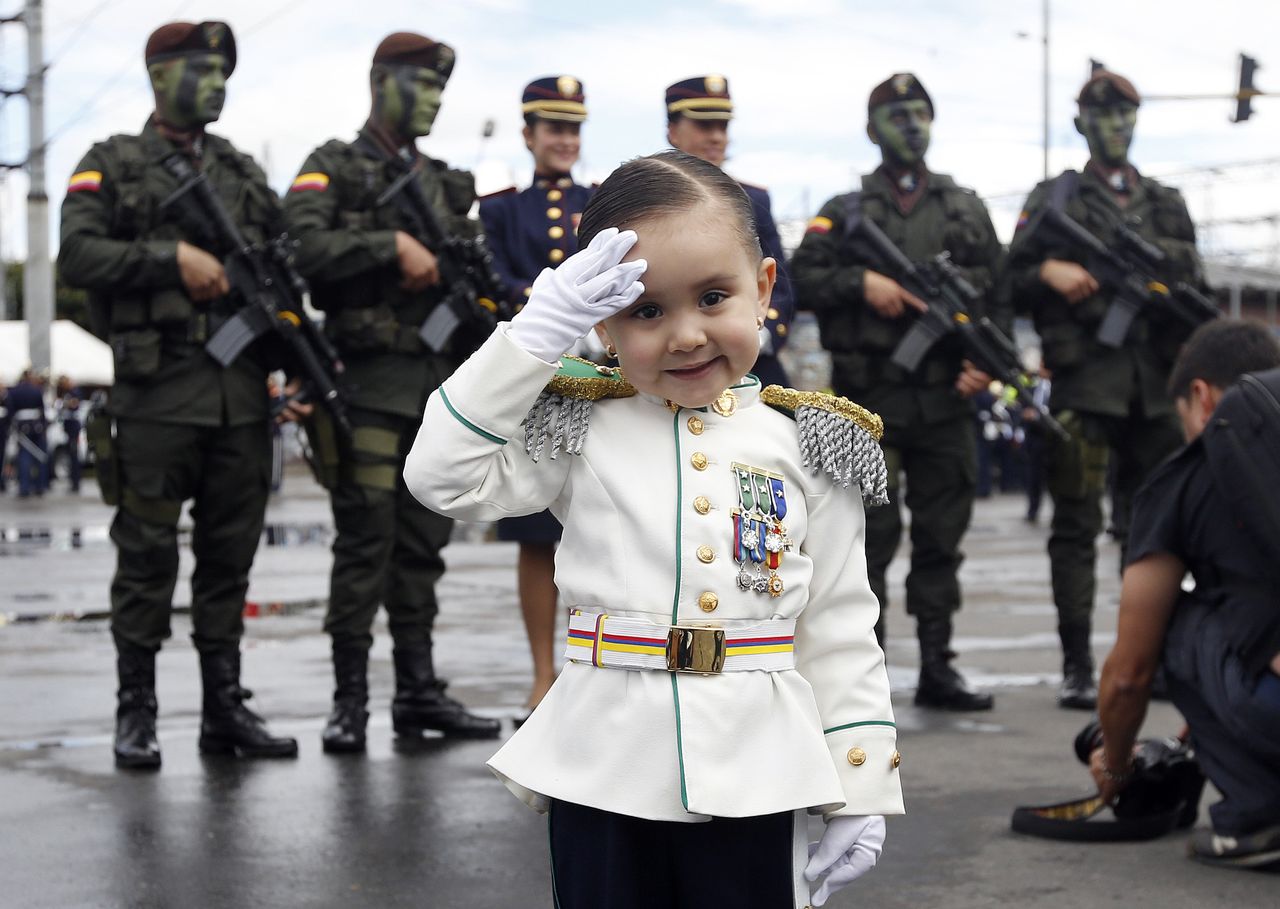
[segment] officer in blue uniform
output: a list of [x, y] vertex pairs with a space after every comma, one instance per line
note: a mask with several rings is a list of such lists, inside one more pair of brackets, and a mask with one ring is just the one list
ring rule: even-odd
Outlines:
[[[523, 91], [524, 140], [534, 159], [533, 182], [523, 192], [511, 188], [481, 199], [479, 212], [499, 276], [503, 277], [513, 308], [522, 308], [535, 278], [547, 267], [554, 267], [577, 250], [577, 224], [593, 188], [575, 183], [570, 173], [580, 154], [580, 131], [587, 114], [582, 83], [570, 75], [551, 75], [534, 80]], [[498, 539], [518, 542], [517, 586], [535, 673], [523, 713], [514, 720], [520, 726], [554, 683], [557, 665], [554, 649], [555, 622], [558, 593], [555, 583], [555, 549], [561, 537], [561, 526], [548, 511], [532, 515], [502, 519], [498, 525]], [[604, 352], [598, 349], [574, 351], [600, 360]]]
[[[688, 78], [670, 85], [666, 91], [668, 125], [667, 138], [672, 147], [723, 168], [727, 155], [729, 122], [733, 116], [733, 106], [726, 77], [710, 74]], [[785, 371], [776, 356], [786, 341], [795, 308], [791, 284], [784, 265], [785, 257], [772, 213], [769, 192], [762, 187], [738, 181], [750, 199], [763, 253], [777, 261], [777, 279], [764, 325], [761, 330], [761, 353], [752, 371], [765, 384], [789, 385]]]
[[582, 83], [570, 75], [537, 78], [523, 90], [524, 140], [534, 157], [535, 168], [532, 184], [522, 192], [512, 187], [483, 198], [480, 203], [480, 215], [498, 272], [507, 287], [511, 303], [517, 309], [523, 306], [535, 278], [545, 267], [553, 267], [577, 250], [576, 233], [579, 218], [593, 188], [575, 183], [569, 170], [580, 155], [580, 127], [587, 117]]

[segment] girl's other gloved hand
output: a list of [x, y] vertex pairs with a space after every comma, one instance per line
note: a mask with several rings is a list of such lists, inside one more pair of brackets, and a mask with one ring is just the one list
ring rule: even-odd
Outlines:
[[816, 886], [811, 886], [813, 906], [821, 908], [832, 894], [846, 886], [874, 867], [882, 850], [886, 831], [884, 816], [836, 816], [829, 821], [820, 842], [810, 844], [810, 860], [804, 871], [804, 877], [812, 885], [821, 880]]
[[609, 228], [597, 234], [588, 246], [567, 259], [556, 269], [545, 268], [533, 284], [528, 302], [511, 320], [509, 336], [522, 348], [547, 363], [554, 363], [597, 324], [632, 305], [645, 291], [639, 279], [648, 266], [644, 259], [621, 263], [638, 239], [636, 233]]

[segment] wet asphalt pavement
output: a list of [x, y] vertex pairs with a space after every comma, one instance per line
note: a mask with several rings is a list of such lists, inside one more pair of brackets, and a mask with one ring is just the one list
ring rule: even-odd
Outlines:
[[[103, 612], [114, 555], [106, 534], [111, 513], [92, 497], [54, 493], [37, 503], [0, 497], [0, 907], [442, 907], [512, 909], [551, 907], [544, 820], [511, 797], [482, 766], [496, 743], [433, 740], [408, 750], [394, 746], [387, 709], [392, 687], [389, 643], [381, 630], [371, 659], [372, 714], [368, 755], [336, 758], [322, 754], [318, 737], [330, 699], [329, 645], [321, 629], [331, 541], [326, 501], [305, 476], [293, 475], [268, 512], [269, 527], [251, 581], [243, 679], [274, 728], [300, 739], [298, 759], [249, 763], [198, 756], [199, 684], [187, 619], [189, 553], [183, 556], [173, 636], [158, 660], [162, 772], [136, 775], [113, 770], [110, 748], [114, 695], [113, 650]], [[956, 623], [960, 665], [971, 678], [996, 690], [996, 709], [988, 714], [943, 715], [911, 706], [917, 651], [900, 599], [905, 564], [894, 564], [888, 655], [898, 717], [908, 815], [892, 819], [880, 867], [827, 904], [836, 907], [1134, 907], [1274, 907], [1280, 892], [1278, 876], [1204, 868], [1184, 859], [1185, 833], [1141, 844], [1095, 845], [1043, 842], [1010, 833], [1008, 815], [1016, 804], [1054, 801], [1088, 792], [1086, 775], [1070, 753], [1070, 741], [1087, 716], [1054, 706], [1059, 659], [1043, 549], [1046, 529], [1022, 523], [1021, 498], [979, 501], [963, 573], [967, 604]], [[513, 717], [523, 699], [529, 667], [514, 592], [513, 547], [482, 541], [484, 528], [462, 528], [450, 549], [437, 636], [439, 668], [452, 680], [451, 693], [490, 716]], [[1095, 652], [1104, 657], [1115, 623], [1115, 547], [1103, 545]], [[1167, 704], [1155, 704], [1147, 725], [1153, 735], [1176, 731], [1181, 721]], [[483, 640], [489, 656], [481, 665], [459, 657]]]

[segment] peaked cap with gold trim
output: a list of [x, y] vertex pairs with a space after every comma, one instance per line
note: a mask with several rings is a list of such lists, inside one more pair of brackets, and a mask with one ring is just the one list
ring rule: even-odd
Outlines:
[[587, 119], [584, 89], [580, 80], [568, 74], [535, 79], [525, 87], [522, 98], [522, 113], [526, 116], [532, 115], [544, 120], [580, 123]]
[[[882, 418], [846, 398], [818, 392], [801, 391], [771, 384], [760, 391], [761, 402], [796, 420], [802, 463], [814, 474], [825, 471], [836, 484], [846, 488], [856, 481], [867, 506], [887, 504], [887, 469], [879, 441], [884, 431]], [[608, 398], [629, 398], [638, 393], [617, 367], [603, 367], [577, 357], [562, 357], [560, 368], [539, 396], [524, 420], [526, 451], [537, 463], [550, 443], [549, 457], [554, 460], [560, 451], [579, 456], [586, 439], [593, 402]]]
[[733, 107], [726, 78], [718, 73], [687, 78], [671, 85], [666, 90], [666, 104], [669, 119], [678, 116], [702, 120], [730, 120], [733, 116]]

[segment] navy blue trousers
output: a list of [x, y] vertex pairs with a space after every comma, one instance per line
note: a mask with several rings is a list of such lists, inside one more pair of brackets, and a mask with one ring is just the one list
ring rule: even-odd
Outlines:
[[1215, 831], [1224, 835], [1243, 835], [1280, 822], [1280, 677], [1265, 671], [1260, 679], [1246, 673], [1239, 659], [1227, 647], [1223, 624], [1230, 616], [1185, 594], [1179, 601], [1165, 643], [1163, 664], [1171, 700], [1187, 720], [1198, 759], [1206, 776], [1225, 798], [1209, 808]]
[[703, 824], [644, 820], [556, 800], [551, 807], [549, 821], [556, 909], [706, 909], [713, 906], [740, 909], [794, 909], [793, 858], [793, 812], [746, 818], [716, 818]]

